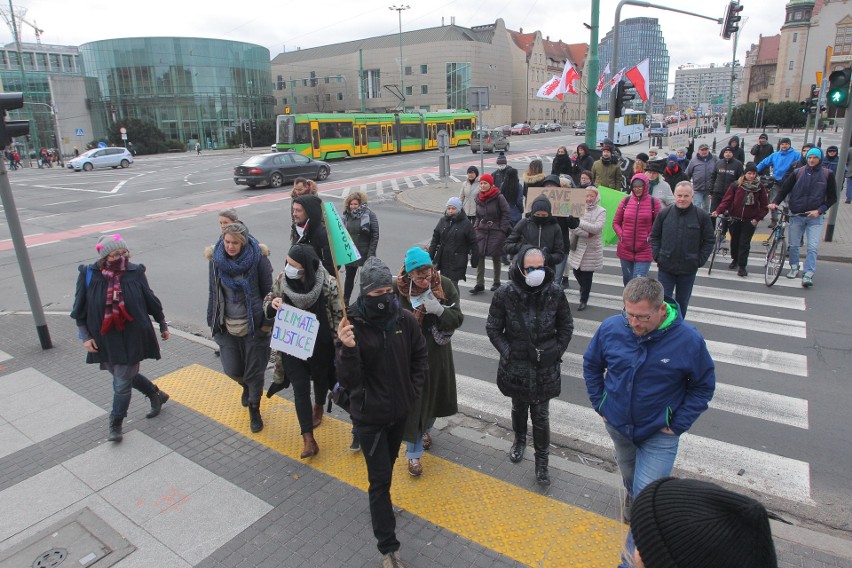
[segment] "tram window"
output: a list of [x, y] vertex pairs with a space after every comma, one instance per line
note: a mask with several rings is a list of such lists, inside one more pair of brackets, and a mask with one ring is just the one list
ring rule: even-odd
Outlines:
[[300, 144], [311, 143], [310, 128], [308, 124], [295, 124], [295, 143]]
[[344, 122], [324, 122], [320, 124], [320, 131], [323, 139], [334, 138], [351, 138], [353, 133], [352, 123]]
[[472, 122], [469, 118], [467, 119], [455, 119], [455, 129], [460, 130], [472, 130]]
[[373, 143], [380, 142], [380, 127], [377, 125], [371, 125], [367, 127], [367, 141]]
[[400, 124], [400, 138], [403, 139], [418, 139], [418, 140], [422, 138], [419, 124]]

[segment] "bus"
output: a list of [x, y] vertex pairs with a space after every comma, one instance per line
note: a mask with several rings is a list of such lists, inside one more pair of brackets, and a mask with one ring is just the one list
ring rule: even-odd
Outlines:
[[475, 113], [464, 111], [448, 111], [444, 112], [373, 114], [350, 113], [318, 113], [287, 115], [278, 115], [276, 121], [276, 147], [278, 151], [293, 151], [318, 159], [358, 157], [381, 155], [437, 149], [438, 132], [445, 130], [449, 135], [449, 145], [453, 147], [470, 144], [471, 133], [476, 127]]
[[[623, 116], [615, 120], [613, 137], [612, 140], [615, 145], [627, 145], [641, 141], [646, 138], [646, 113], [641, 111], [625, 110]], [[599, 143], [608, 137], [608, 126], [609, 114], [605, 111], [598, 111], [598, 124], [597, 139]]]

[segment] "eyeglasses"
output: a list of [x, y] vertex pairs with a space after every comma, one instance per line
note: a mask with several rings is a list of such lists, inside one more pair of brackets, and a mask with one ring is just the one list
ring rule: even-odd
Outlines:
[[632, 319], [642, 322], [648, 322], [653, 317], [654, 313], [648, 314], [631, 314], [626, 311], [626, 308], [623, 308], [622, 313], [623, 317], [629, 321]]
[[536, 267], [527, 267], [522, 269], [523, 273], [529, 274], [537, 270], [544, 270], [545, 266], [540, 266]]
[[123, 255], [125, 251], [123, 249], [119, 249], [108, 254], [107, 257], [108, 260], [113, 260], [117, 259]]

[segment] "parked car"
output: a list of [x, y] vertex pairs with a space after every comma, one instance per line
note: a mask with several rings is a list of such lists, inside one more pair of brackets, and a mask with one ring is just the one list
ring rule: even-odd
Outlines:
[[[486, 130], [484, 129], [471, 131], [471, 141], [470, 145], [472, 153], [477, 153], [480, 151], [492, 153], [496, 151], [508, 151], [509, 147], [509, 143], [506, 136], [503, 132], [503, 129], [499, 129]], [[480, 133], [481, 135], [481, 144], [480, 141]]]
[[122, 147], [109, 147], [105, 148], [96, 148], [89, 150], [67, 162], [67, 168], [77, 171], [90, 171], [95, 168], [99, 168], [110, 167], [114, 169], [119, 167], [126, 168], [130, 166], [134, 161], [133, 156], [130, 151]]
[[497, 129], [502, 130], [503, 134], [506, 136], [510, 136], [512, 132], [512, 125], [505, 125], [497, 127]]
[[665, 123], [661, 121], [652, 121], [650, 124], [650, 135], [655, 136], [668, 136], [668, 129]]
[[538, 124], [536, 125], [535, 125], [531, 128], [531, 132], [536, 134], [548, 132], [545, 124]]
[[515, 134], [522, 135], [527, 135], [531, 133], [531, 129], [529, 125], [525, 123], [518, 123], [513, 126], [511, 132], [514, 136]]
[[557, 131], [561, 131], [562, 127], [561, 124], [557, 123], [553, 122], [555, 123], [550, 123], [546, 125], [546, 130], [549, 132]]
[[283, 186], [285, 182], [292, 180], [298, 177], [312, 178], [320, 181], [326, 179], [330, 173], [330, 166], [327, 162], [313, 159], [295, 152], [277, 152], [256, 156], [252, 156], [240, 165], [234, 168], [234, 180], [237, 185], [246, 185], [251, 188], [261, 185], [268, 185], [275, 188]]
[[586, 130], [585, 123], [582, 123], [574, 127], [574, 135], [577, 136], [583, 136], [586, 134]]

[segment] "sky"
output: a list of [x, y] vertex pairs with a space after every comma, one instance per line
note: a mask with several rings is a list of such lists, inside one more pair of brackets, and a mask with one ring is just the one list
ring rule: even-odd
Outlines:
[[[47, 44], [76, 45], [98, 40], [126, 37], [155, 36], [205, 37], [249, 42], [269, 48], [272, 58], [283, 52], [399, 32], [398, 12], [388, 9], [394, 5], [411, 7], [402, 12], [402, 31], [439, 26], [455, 17], [455, 24], [466, 27], [492, 23], [501, 17], [510, 30], [539, 31], [553, 41], [561, 40], [566, 43], [589, 43], [589, 31], [582, 25], [591, 21], [590, 0], [408, 0], [407, 4], [376, 0], [249, 0], [245, 2], [195, 2], [168, 0], [75, 0], [68, 2], [53, 0], [12, 0], [16, 8], [27, 8], [25, 19], [43, 29], [42, 42]], [[677, 66], [689, 63], [702, 64], [730, 62], [732, 58], [732, 42], [720, 38], [721, 25], [711, 21], [660, 10], [627, 5], [622, 8], [622, 19], [633, 17], [657, 17], [671, 57], [671, 81]], [[776, 35], [783, 23], [786, 0], [740, 0], [744, 7], [737, 57], [742, 63], [749, 45], [757, 42], [759, 35]], [[724, 16], [728, 0], [706, 0], [699, 2], [653, 0], [658, 4], [720, 18]], [[613, 28], [617, 0], [600, 0], [600, 38]], [[13, 35], [8, 26], [0, 26], [0, 39], [4, 44], [12, 41]], [[34, 30], [25, 24], [22, 31], [22, 41], [35, 42]], [[8, 0], [0, 0], [0, 8], [8, 13]]]

